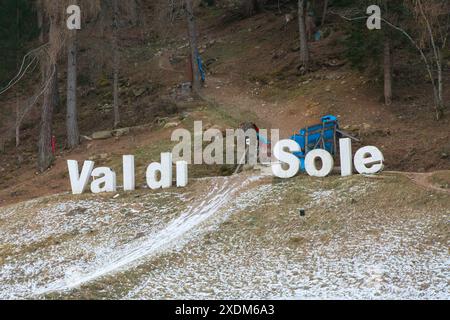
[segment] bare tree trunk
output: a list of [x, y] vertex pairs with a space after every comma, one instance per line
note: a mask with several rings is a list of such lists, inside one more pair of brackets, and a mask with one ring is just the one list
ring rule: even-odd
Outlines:
[[[20, 144], [20, 105], [18, 97], [18, 93], [16, 90], [16, 115], [15, 132], [16, 144], [16, 148], [18, 148]], [[17, 5], [16, 12], [16, 19], [17, 27], [19, 26], [20, 20], [20, 15], [19, 8]], [[18, 53], [16, 48], [16, 68], [18, 68], [18, 63], [19, 65], [18, 58]], [[18, 34], [17, 32], [16, 37], [17, 45], [19, 42], [19, 32]]]
[[189, 38], [191, 53], [191, 61], [193, 78], [192, 89], [196, 92], [200, 90], [201, 86], [201, 81], [198, 62], [197, 58], [198, 54], [197, 37], [197, 31], [194, 14], [192, 0], [185, 0], [187, 17], [188, 23], [188, 28]]
[[118, 8], [118, 0], [113, 0], [113, 49], [113, 93], [113, 98], [114, 120], [114, 128], [118, 127], [120, 123], [119, 100], [119, 65], [120, 61], [118, 47], [118, 17], [119, 13]]
[[[106, 14], [109, 10], [107, 4], [103, 1], [101, 1], [100, 3], [99, 24], [98, 31], [99, 38], [104, 38], [105, 34], [105, 30], [106, 28], [110, 29], [110, 26], [107, 21]], [[105, 72], [105, 53], [107, 49], [106, 49], [104, 45], [103, 45], [99, 47], [99, 55], [100, 63], [99, 67], [100, 69], [100, 73], [103, 75]]]
[[384, 60], [383, 64], [384, 68], [384, 92], [385, 104], [388, 106], [392, 104], [392, 58], [391, 45], [390, 41], [387, 37], [385, 40], [384, 47], [384, 55], [383, 53]]
[[[37, 23], [40, 30], [39, 33], [39, 40], [40, 44], [43, 44], [45, 40], [44, 25], [45, 21], [45, 12], [43, 2], [43, 0], [37, 0], [36, 6], [37, 10]], [[41, 77], [43, 82], [45, 82], [46, 71], [45, 68], [41, 67]]]
[[130, 12], [131, 24], [135, 26], [138, 25], [139, 21], [138, 7], [137, 0], [130, 0]]
[[20, 144], [20, 127], [21, 123], [20, 118], [20, 106], [19, 101], [17, 101], [16, 108], [16, 115], [15, 130], [15, 134], [16, 148], [18, 148]]
[[435, 62], [437, 66], [437, 85], [435, 81], [434, 81], [433, 85], [435, 100], [435, 105], [436, 119], [439, 120], [443, 117], [444, 113], [445, 105], [444, 107], [443, 88], [442, 63], [441, 55], [438, 51], [436, 54]]
[[422, 2], [420, 0], [416, 0], [421, 14], [425, 22], [432, 47], [434, 56], [434, 61], [437, 67], [438, 82], [436, 86], [435, 81], [433, 78], [433, 75], [431, 74], [432, 79], [431, 80], [434, 87], [435, 103], [436, 119], [439, 120], [442, 118], [444, 111], [443, 91], [442, 66], [442, 59], [439, 47], [437, 46], [431, 24], [423, 8]]
[[53, 82], [56, 81], [55, 76], [55, 64], [50, 66], [49, 66], [47, 74], [51, 78], [49, 86], [44, 94], [44, 100], [42, 108], [41, 120], [40, 129], [40, 134], [38, 144], [38, 169], [43, 172], [50, 167], [54, 159], [51, 142], [52, 138], [52, 127], [54, 103], [53, 94], [53, 89], [54, 87]]
[[299, 25], [300, 47], [300, 52], [301, 62], [305, 72], [307, 72], [309, 67], [309, 58], [310, 60], [309, 53], [308, 42], [306, 26], [306, 1], [304, 0], [298, 0], [298, 17]]
[[68, 39], [68, 59], [67, 82], [67, 110], [66, 117], [67, 139], [67, 144], [70, 149], [74, 148], [79, 145], [79, 133], [77, 117], [77, 94], [76, 96], [77, 88], [77, 30], [71, 30]]
[[326, 18], [328, 11], [328, 2], [329, 2], [328, 0], [324, 0], [324, 4], [322, 17], [321, 26], [323, 26], [325, 24]]
[[437, 118], [438, 120], [443, 116], [444, 110], [443, 88], [442, 66], [442, 61], [439, 60], [438, 63], [439, 64], [438, 71], [438, 109]]
[[244, 0], [242, 6], [243, 14], [248, 17], [250, 17], [252, 16], [259, 11], [259, 4], [258, 0]]
[[17, 149], [20, 145], [20, 125], [16, 125], [15, 132], [16, 143], [16, 147]]
[[57, 65], [55, 65], [54, 68], [54, 73], [55, 73], [54, 77], [56, 80], [52, 83], [53, 91], [52, 89], [53, 95], [53, 97], [52, 95], [54, 109], [56, 112], [60, 111], [60, 97], [59, 92], [58, 73], [58, 69], [59, 69]]
[[44, 42], [44, 11], [42, 5], [42, 0], [38, 0], [37, 3], [37, 20], [38, 28], [40, 29], [39, 38], [39, 42], [42, 43]]

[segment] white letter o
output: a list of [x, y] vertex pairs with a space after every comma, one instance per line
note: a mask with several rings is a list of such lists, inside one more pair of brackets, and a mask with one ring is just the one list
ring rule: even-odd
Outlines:
[[[305, 160], [305, 167], [307, 172], [310, 176], [319, 177], [325, 177], [329, 175], [332, 171], [334, 166], [334, 162], [333, 158], [331, 154], [325, 150], [321, 149], [314, 149], [307, 154]], [[318, 170], [315, 163], [317, 158], [320, 158], [322, 162], [322, 169]]]

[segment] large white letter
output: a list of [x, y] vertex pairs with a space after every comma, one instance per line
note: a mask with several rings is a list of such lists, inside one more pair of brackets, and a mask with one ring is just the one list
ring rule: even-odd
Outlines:
[[260, 129], [258, 133], [259, 141], [259, 145], [258, 152], [260, 163], [262, 164], [271, 162], [272, 158], [273, 151], [272, 150], [272, 146], [275, 146], [278, 141], [280, 141], [279, 134], [279, 129], [271, 129], [270, 140], [269, 142], [269, 138], [267, 129]]
[[133, 155], [124, 155], [123, 158], [123, 185], [124, 191], [131, 191], [135, 190], [135, 159]]
[[[150, 189], [169, 188], [172, 186], [172, 153], [161, 153], [161, 163], [151, 163], [148, 167], [146, 173], [146, 180], [148, 185]], [[157, 179], [157, 174], [160, 173], [159, 179]]]
[[[290, 178], [296, 175], [300, 168], [300, 160], [294, 155], [290, 152], [296, 152], [301, 151], [299, 144], [293, 140], [285, 139], [287, 140], [282, 140], [277, 143], [274, 148], [274, 155], [276, 159], [280, 161], [280, 163], [272, 163], [272, 171], [274, 175], [280, 178]], [[289, 169], [285, 170], [283, 168], [283, 163], [289, 164]], [[285, 148], [289, 149], [289, 152], [283, 151]]]
[[220, 165], [224, 163], [224, 159], [223, 148], [224, 147], [223, 140], [223, 136], [221, 131], [217, 129], [208, 129], [204, 134], [203, 138], [205, 142], [212, 142], [207, 146], [206, 146], [203, 152], [203, 159], [205, 164], [210, 165], [216, 164], [220, 164]]
[[340, 148], [340, 158], [341, 172], [341, 176], [351, 176], [353, 171], [352, 156], [352, 143], [350, 138], [344, 138], [339, 140]]
[[194, 121], [194, 164], [202, 164], [203, 160], [203, 151], [202, 153], [203, 145], [203, 128], [202, 121]]
[[94, 180], [91, 184], [91, 192], [97, 194], [95, 193], [110, 192], [116, 192], [116, 175], [114, 171], [107, 167], [100, 167], [92, 170], [92, 176]]
[[71, 186], [73, 194], [82, 194], [86, 188], [94, 166], [94, 161], [85, 161], [80, 176], [79, 173], [78, 162], [74, 160], [69, 160], [67, 161], [69, 173]]
[[172, 132], [171, 141], [175, 142], [176, 140], [180, 142], [172, 148], [173, 160], [174, 162], [179, 161], [185, 161], [189, 164], [193, 163], [192, 162], [192, 155], [191, 157], [192, 150], [191, 133], [186, 129], [177, 129]]
[[379, 6], [377, 5], [372, 5], [367, 8], [367, 12], [366, 13], [371, 16], [368, 18], [367, 23], [367, 28], [370, 30], [378, 29], [379, 31], [381, 28], [381, 10]]
[[186, 187], [188, 183], [188, 163], [185, 161], [180, 161], [176, 162], [176, 179], [177, 187]]
[[[325, 177], [329, 175], [333, 170], [334, 162], [332, 155], [328, 151], [321, 149], [314, 149], [307, 154], [305, 158], [305, 167], [307, 172], [310, 176], [319, 177]], [[316, 158], [321, 158], [322, 166], [320, 170], [317, 169], [316, 164]]]
[[77, 30], [81, 29], [81, 11], [79, 6], [75, 5], [70, 5], [67, 9], [67, 14], [71, 14], [70, 15], [67, 20], [66, 24], [68, 29], [71, 30]]
[[354, 160], [356, 170], [361, 174], [374, 174], [380, 172], [384, 167], [384, 159], [383, 155], [379, 149], [373, 146], [367, 146], [358, 150], [355, 155]]

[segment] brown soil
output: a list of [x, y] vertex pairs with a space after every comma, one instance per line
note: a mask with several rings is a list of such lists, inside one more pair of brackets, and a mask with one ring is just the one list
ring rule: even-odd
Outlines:
[[450, 171], [441, 171], [426, 173], [405, 173], [405, 175], [418, 185], [424, 188], [438, 191], [450, 194]]

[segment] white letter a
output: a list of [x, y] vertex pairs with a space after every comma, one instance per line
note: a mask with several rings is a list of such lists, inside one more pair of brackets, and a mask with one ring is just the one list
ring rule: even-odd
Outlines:
[[81, 28], [81, 11], [79, 6], [75, 5], [70, 5], [67, 9], [67, 14], [71, 15], [68, 17], [66, 25], [69, 30], [80, 30]]
[[367, 12], [366, 13], [371, 16], [368, 18], [367, 23], [367, 28], [370, 30], [378, 29], [379, 31], [381, 28], [381, 10], [379, 6], [377, 5], [372, 5], [367, 8]]

